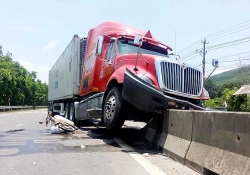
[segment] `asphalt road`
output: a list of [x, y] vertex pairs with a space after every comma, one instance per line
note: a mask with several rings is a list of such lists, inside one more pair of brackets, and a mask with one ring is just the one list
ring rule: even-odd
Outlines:
[[137, 123], [126, 122], [124, 126], [119, 133], [113, 134], [109, 133], [106, 129], [93, 122], [84, 122], [75, 133], [51, 134], [50, 125], [45, 127], [46, 109], [36, 110], [18, 112], [4, 113], [0, 113], [0, 175], [12, 175], [16, 174], [27, 175], [33, 174], [37, 175], [41, 174], [52, 175], [74, 174], [103, 175], [124, 175], [139, 175], [162, 174], [175, 175], [180, 174], [187, 175], [189, 174], [194, 175], [199, 174], [194, 171], [184, 166], [161, 154], [160, 151], [151, 147], [146, 143], [138, 133], [143, 124]]

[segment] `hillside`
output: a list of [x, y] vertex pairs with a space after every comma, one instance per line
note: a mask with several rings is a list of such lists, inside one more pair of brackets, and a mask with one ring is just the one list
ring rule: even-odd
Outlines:
[[233, 83], [239, 87], [244, 84], [250, 84], [250, 65], [249, 65], [247, 66], [246, 66], [236, 69], [225, 72], [224, 72], [220, 74], [215, 75], [210, 78], [218, 87], [222, 86], [223, 84], [232, 83]]

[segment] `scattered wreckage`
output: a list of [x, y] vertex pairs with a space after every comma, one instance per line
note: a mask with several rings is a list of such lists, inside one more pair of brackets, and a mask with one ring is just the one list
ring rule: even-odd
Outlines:
[[46, 120], [46, 127], [51, 121], [52, 126], [51, 128], [51, 132], [52, 134], [57, 133], [69, 132], [73, 132], [79, 129], [75, 126], [74, 122], [71, 121], [59, 115], [56, 115], [52, 117], [52, 112], [49, 112], [47, 117]]

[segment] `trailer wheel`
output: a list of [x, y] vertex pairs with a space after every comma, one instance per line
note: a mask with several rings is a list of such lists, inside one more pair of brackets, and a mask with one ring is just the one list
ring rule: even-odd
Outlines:
[[75, 109], [74, 102], [72, 102], [71, 104], [70, 102], [69, 114], [69, 118], [68, 119], [73, 122], [75, 121]]
[[118, 88], [117, 87], [113, 87], [109, 92], [105, 100], [104, 106], [103, 115], [104, 124], [107, 129], [113, 130], [120, 129], [124, 123], [125, 121], [125, 106], [121, 97], [121, 94]]
[[67, 119], [69, 119], [70, 103], [65, 103], [65, 113], [64, 117]]

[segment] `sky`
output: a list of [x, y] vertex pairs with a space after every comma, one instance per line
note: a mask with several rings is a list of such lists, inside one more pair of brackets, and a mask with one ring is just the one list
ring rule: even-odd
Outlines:
[[[104, 1], [100, 0], [93, 0], [89, 1], [85, 0], [42, 0], [25, 0], [19, 1], [15, 0], [0, 0], [0, 44], [3, 49], [3, 53], [11, 52], [14, 61], [18, 61], [22, 65], [28, 70], [37, 72], [37, 78], [44, 82], [48, 83], [48, 72], [72, 38], [75, 33], [81, 36], [87, 36], [88, 31], [103, 22], [108, 21], [114, 21], [126, 24], [140, 29], [145, 31], [150, 30], [156, 39], [172, 47], [174, 53], [179, 54], [183, 60], [196, 66], [201, 65], [202, 57], [194, 50], [203, 48], [201, 41], [205, 36], [210, 43], [206, 45], [207, 47], [248, 37], [250, 37], [250, 0], [222, 0], [218, 1], [214, 0], [156, 0], [152, 1], [132, 0], [121, 1], [113, 0]], [[219, 73], [223, 71], [241, 66], [250, 63], [250, 42], [245, 42], [240, 44], [213, 50], [208, 50], [206, 57], [206, 75], [210, 73], [213, 69], [211, 65], [212, 59], [218, 58], [220, 67], [215, 73]], [[242, 23], [243, 27], [233, 31], [222, 31], [231, 27]], [[193, 44], [196, 43], [193, 47], [183, 50]], [[221, 31], [222, 32], [208, 37], [210, 35]], [[236, 55], [232, 57], [224, 57], [229, 55]]]

